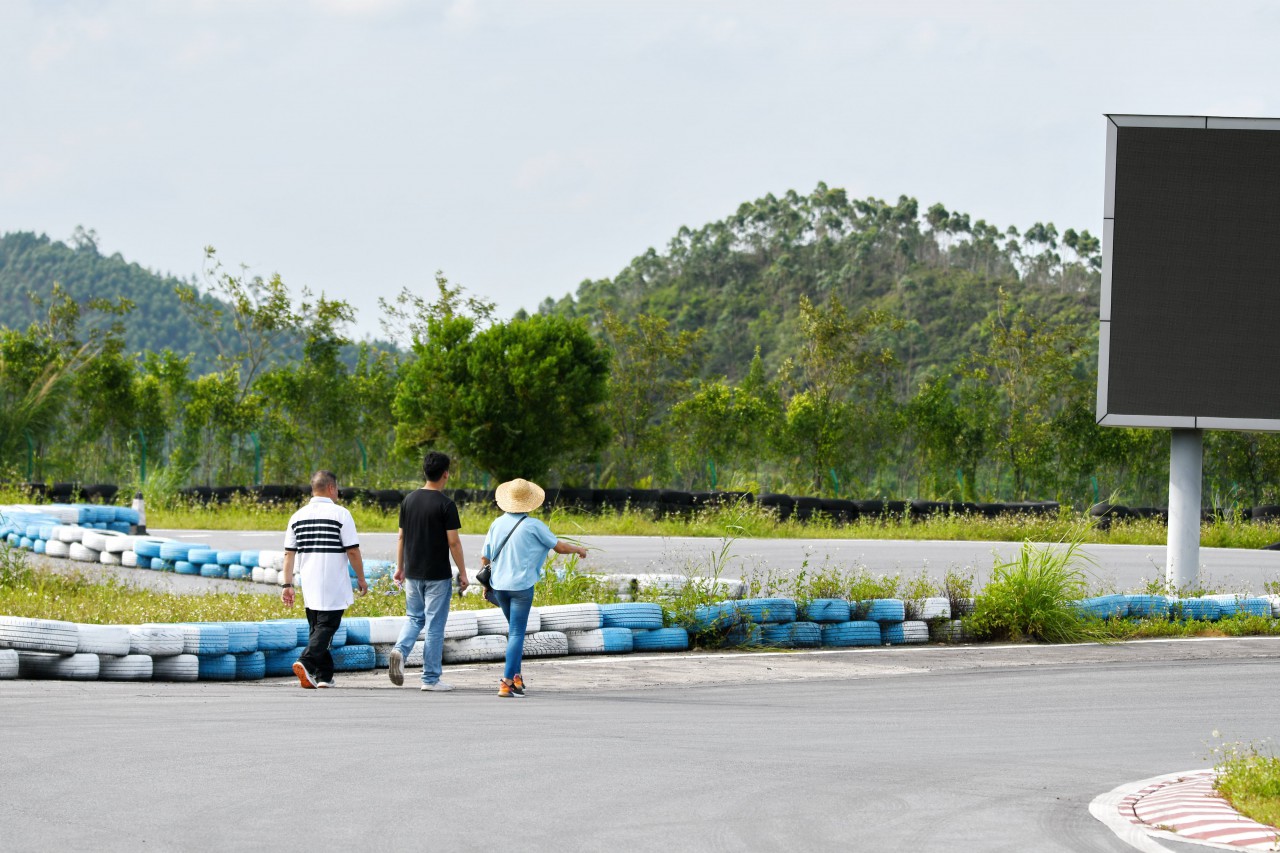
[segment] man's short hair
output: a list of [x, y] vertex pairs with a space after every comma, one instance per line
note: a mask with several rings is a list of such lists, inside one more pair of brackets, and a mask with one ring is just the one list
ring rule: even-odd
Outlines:
[[310, 482], [313, 494], [326, 491], [337, 485], [337, 478], [335, 473], [331, 471], [322, 469], [315, 472], [312, 476]]
[[423, 467], [423, 473], [426, 480], [432, 483], [440, 480], [450, 467], [450, 459], [448, 455], [438, 451], [430, 451], [424, 456]]

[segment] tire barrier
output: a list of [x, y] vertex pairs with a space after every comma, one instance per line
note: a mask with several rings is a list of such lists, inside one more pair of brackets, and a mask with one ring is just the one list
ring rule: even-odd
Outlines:
[[656, 629], [633, 629], [633, 650], [637, 652], [644, 651], [685, 651], [689, 649], [691, 643], [687, 629], [676, 627]]
[[577, 655], [586, 654], [618, 654], [633, 652], [633, 635], [631, 629], [620, 627], [605, 627], [588, 630], [573, 630], [564, 632], [567, 638], [567, 650], [569, 654]]
[[815, 648], [821, 645], [822, 633], [820, 625], [814, 622], [801, 621], [784, 624], [771, 624], [762, 626], [761, 641], [764, 646], [778, 648]]
[[800, 612], [806, 620], [816, 623], [828, 623], [847, 622], [850, 618], [850, 603], [843, 599], [815, 599], [801, 606]]
[[105, 681], [148, 681], [153, 679], [153, 657], [146, 654], [129, 654], [121, 656], [100, 654], [98, 678]]
[[664, 620], [662, 606], [655, 603], [632, 602], [628, 603], [606, 604], [600, 606], [604, 628], [612, 627], [632, 629], [656, 629], [664, 627]]

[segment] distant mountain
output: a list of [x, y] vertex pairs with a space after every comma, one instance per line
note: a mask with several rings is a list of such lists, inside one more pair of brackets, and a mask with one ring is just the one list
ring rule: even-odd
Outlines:
[[[193, 282], [162, 275], [125, 259], [118, 253], [108, 256], [100, 253], [90, 233], [78, 230], [70, 245], [41, 234], [18, 232], [0, 235], [0, 326], [25, 327], [42, 314], [29, 295], [47, 298], [56, 282], [80, 303], [92, 298], [127, 298], [135, 308], [122, 318], [128, 348], [133, 352], [159, 351], [167, 348], [181, 354], [192, 354], [192, 374], [200, 375], [216, 368], [216, 350], [203, 331], [193, 323], [183, 311], [174, 287]], [[354, 361], [354, 348], [349, 346], [346, 360]], [[394, 349], [392, 345], [378, 341], [379, 348]], [[204, 296], [207, 301], [215, 304], [215, 298]]]
[[606, 310], [625, 317], [643, 313], [662, 315], [680, 330], [706, 329], [706, 374], [741, 378], [757, 346], [772, 368], [797, 351], [800, 296], [820, 305], [835, 295], [850, 309], [885, 309], [906, 323], [887, 340], [904, 364], [910, 383], [931, 367], [951, 365], [980, 346], [981, 322], [994, 308], [1001, 288], [1012, 304], [1043, 318], [1096, 331], [1101, 244], [1087, 232], [1058, 232], [1053, 223], [1003, 229], [936, 204], [922, 214], [915, 199], [901, 197], [894, 205], [877, 199], [852, 200], [842, 190], [820, 184], [809, 196], [791, 192], [742, 204], [733, 215], [694, 230], [682, 227], [663, 251], [649, 249], [611, 279], [584, 281], [574, 294], [542, 303], [540, 312], [597, 318]]

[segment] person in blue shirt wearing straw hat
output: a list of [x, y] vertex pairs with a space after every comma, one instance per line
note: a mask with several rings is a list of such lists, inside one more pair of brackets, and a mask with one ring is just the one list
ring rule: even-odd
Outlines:
[[505, 514], [490, 524], [481, 555], [481, 567], [491, 570], [485, 597], [501, 608], [509, 626], [505, 666], [498, 693], [500, 698], [524, 697], [525, 687], [521, 671], [525, 632], [537, 581], [542, 578], [548, 551], [587, 557], [587, 549], [558, 539], [544, 522], [528, 516], [543, 504], [546, 493], [536, 484], [520, 478], [500, 484], [496, 490], [496, 502]]

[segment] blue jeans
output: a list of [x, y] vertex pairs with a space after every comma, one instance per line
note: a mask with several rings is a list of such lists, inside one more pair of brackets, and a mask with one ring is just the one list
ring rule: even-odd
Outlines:
[[534, 586], [516, 591], [492, 590], [492, 594], [507, 620], [509, 625], [504, 678], [509, 681], [516, 675], [521, 673], [525, 633], [534, 595]]
[[395, 647], [407, 659], [414, 644], [425, 626], [422, 679], [423, 684], [434, 684], [439, 681], [442, 665], [443, 637], [452, 591], [452, 581], [448, 579], [438, 580], [428, 580], [405, 578], [407, 622]]

